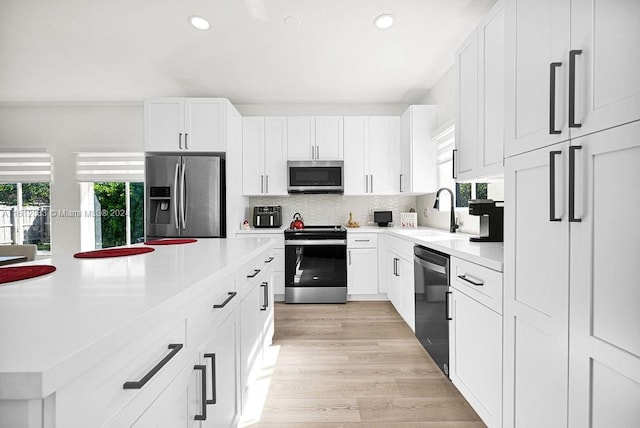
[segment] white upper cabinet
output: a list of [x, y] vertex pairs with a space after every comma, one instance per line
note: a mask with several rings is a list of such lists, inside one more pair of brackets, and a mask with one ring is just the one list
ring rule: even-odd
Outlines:
[[344, 193], [348, 195], [381, 194], [397, 193], [400, 185], [394, 181], [398, 177], [399, 163], [400, 118], [395, 116], [373, 116], [369, 117], [344, 117], [345, 186]]
[[456, 70], [457, 92], [455, 169], [457, 178], [461, 180], [470, 180], [483, 177], [499, 175], [503, 173], [504, 121], [504, 9], [501, 1], [494, 7], [456, 52]]
[[456, 122], [456, 149], [454, 156], [454, 166], [457, 179], [467, 179], [474, 178], [477, 170], [478, 122], [478, 54], [477, 32], [475, 30], [457, 51], [456, 56], [457, 103]]
[[316, 151], [315, 160], [343, 160], [343, 116], [318, 116], [315, 123], [316, 137], [315, 136]]
[[172, 152], [181, 151], [204, 152], [226, 152], [226, 130], [227, 110], [231, 105], [228, 100], [220, 98], [161, 98], [145, 100], [144, 108], [145, 124], [144, 132], [145, 152]]
[[503, 173], [504, 146], [504, 24], [504, 8], [501, 1], [478, 26], [478, 141], [477, 176], [482, 177], [498, 175]]
[[412, 105], [401, 115], [401, 131], [400, 172], [398, 176], [400, 192], [413, 193], [434, 193], [437, 189], [436, 146], [432, 138], [432, 134], [436, 121], [436, 106], [426, 105]]
[[316, 136], [315, 125], [315, 117], [299, 116], [301, 117], [288, 117], [288, 135], [287, 156], [288, 160], [310, 160], [315, 159]]
[[596, 2], [588, 0], [508, 0], [505, 7], [506, 27], [506, 101], [505, 152], [510, 156], [640, 119], [640, 61], [637, 46], [640, 35], [640, 2], [617, 0]]
[[368, 140], [368, 117], [354, 117], [344, 117], [344, 195], [358, 195], [367, 194], [369, 189]]
[[319, 116], [315, 117], [307, 116], [301, 116], [297, 117], [288, 117], [288, 160], [343, 160], [343, 117], [339, 116]]
[[287, 123], [287, 117], [244, 117], [243, 122], [243, 195], [287, 195], [286, 175]]
[[570, 52], [575, 59], [575, 102], [568, 101], [575, 105], [575, 125], [580, 127], [571, 128], [571, 138], [583, 135], [640, 119], [640, 52], [637, 47], [640, 40], [640, 2], [633, 0], [611, 0], [605, 1], [571, 0], [571, 37]]
[[567, 94], [568, 90], [570, 4], [570, 0], [508, 0], [505, 4], [505, 103], [505, 155], [510, 156], [553, 144], [569, 139]]

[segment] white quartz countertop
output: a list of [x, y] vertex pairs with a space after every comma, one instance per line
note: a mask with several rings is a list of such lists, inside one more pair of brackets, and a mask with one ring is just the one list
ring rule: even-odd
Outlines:
[[200, 239], [194, 244], [154, 246], [155, 252], [124, 257], [93, 259], [75, 259], [71, 254], [22, 264], [52, 264], [58, 269], [50, 275], [0, 285], [0, 398], [32, 398], [45, 397], [67, 381], [102, 350], [103, 345], [113, 341], [114, 335], [136, 320], [153, 315], [159, 316], [177, 303], [186, 302], [206, 289], [207, 284], [230, 274], [273, 244], [271, 239]]
[[[363, 225], [356, 228], [347, 228], [347, 234], [370, 233], [389, 234], [435, 250], [478, 264], [503, 273], [504, 246], [502, 242], [472, 242], [468, 240], [472, 235], [461, 233], [450, 233], [445, 230], [428, 227], [419, 227], [415, 229], [409, 229], [398, 227], [380, 227], [376, 225]], [[253, 228], [249, 230], [237, 231], [236, 234], [283, 234], [285, 227], [275, 229], [259, 229]]]
[[416, 229], [388, 228], [386, 232], [393, 236], [399, 237], [419, 245], [457, 257], [486, 267], [503, 273], [504, 246], [504, 242], [472, 242], [468, 240], [472, 235], [461, 233], [451, 233], [440, 229], [420, 227]]

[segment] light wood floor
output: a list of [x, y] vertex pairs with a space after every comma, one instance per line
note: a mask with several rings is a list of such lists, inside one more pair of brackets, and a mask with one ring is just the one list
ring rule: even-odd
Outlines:
[[252, 423], [244, 425], [262, 428], [379, 427], [389, 428], [402, 427], [459, 428], [484, 427], [478, 416], [447, 378], [443, 375], [389, 302], [350, 302], [345, 305], [288, 305], [281, 303], [275, 305], [275, 334], [273, 350], [277, 350], [277, 361], [263, 368], [264, 377], [270, 376], [270, 385], [261, 415]]

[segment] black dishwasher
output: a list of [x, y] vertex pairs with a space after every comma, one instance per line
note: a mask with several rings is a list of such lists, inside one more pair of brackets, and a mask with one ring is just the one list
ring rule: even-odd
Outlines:
[[449, 255], [416, 245], [414, 249], [415, 335], [445, 375], [449, 376], [449, 322], [450, 318], [449, 311]]

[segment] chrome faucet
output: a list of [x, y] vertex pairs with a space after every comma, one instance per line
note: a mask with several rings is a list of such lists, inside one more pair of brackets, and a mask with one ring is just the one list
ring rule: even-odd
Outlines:
[[451, 203], [451, 207], [450, 228], [450, 233], [455, 233], [457, 228], [460, 227], [456, 224], [454, 210], [455, 209], [453, 192], [447, 188], [440, 188], [437, 192], [435, 202], [433, 208], [439, 210], [439, 197], [441, 192], [445, 190], [450, 193]]

